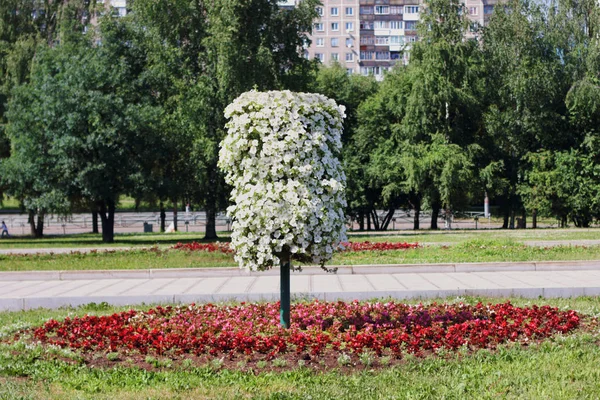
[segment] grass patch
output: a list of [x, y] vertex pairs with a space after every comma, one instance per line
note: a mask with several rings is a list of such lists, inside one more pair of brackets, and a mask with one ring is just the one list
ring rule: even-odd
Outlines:
[[500, 230], [496, 229], [492, 230], [449, 230], [427, 231], [403, 231], [396, 234], [382, 235], [371, 235], [354, 232], [349, 236], [352, 241], [367, 241], [378, 242], [382, 241], [397, 242], [442, 243], [455, 244], [479, 239], [488, 240], [509, 240], [522, 242], [525, 241], [548, 241], [563, 240], [567, 241], [586, 240], [600, 240], [600, 229], [596, 228], [578, 229], [552, 229]]
[[[286, 399], [322, 399], [341, 398], [345, 399], [440, 398], [552, 398], [556, 399], [595, 398], [600, 391], [600, 348], [598, 344], [598, 329], [594, 328], [527, 346], [505, 345], [494, 351], [483, 350], [472, 354], [452, 354], [433, 356], [423, 359], [409, 358], [401, 365], [373, 370], [362, 365], [350, 371], [315, 372], [306, 367], [286, 364], [284, 372], [265, 372], [258, 369], [244, 372], [206, 366], [180, 365], [163, 366], [159, 369], [143, 369], [135, 367], [91, 368], [75, 357], [69, 358], [52, 349], [18, 344], [0, 344], [0, 399], [115, 399], [192, 399], [215, 398], [226, 399], [241, 398]], [[0, 323], [14, 324], [20, 321], [35, 321], [60, 315], [80, 315], [88, 311], [99, 313], [113, 313], [117, 308], [81, 308], [50, 311], [41, 310], [15, 313], [0, 313]], [[510, 299], [514, 305], [549, 304], [563, 309], [571, 308], [590, 315], [597, 315], [600, 311], [600, 300], [596, 298], [534, 300]], [[478, 302], [499, 302], [505, 299], [471, 298], [449, 299], [449, 301]]]
[[[179, 232], [171, 234], [157, 233], [116, 233], [114, 243], [106, 243], [102, 242], [102, 237], [98, 234], [49, 235], [42, 238], [36, 239], [25, 236], [13, 236], [7, 239], [5, 238], [0, 240], [0, 250], [39, 248], [74, 248], [91, 247], [95, 248], [118, 247], [128, 248], [131, 247], [143, 247], [156, 246], [165, 247], [170, 246], [179, 242], [206, 242], [203, 238], [204, 234], [197, 232]], [[229, 232], [218, 232], [220, 241], [229, 241]]]
[[[365, 234], [354, 232], [349, 235], [350, 241], [393, 242], [407, 242], [424, 244], [451, 245], [470, 242], [476, 240], [507, 242], [569, 241], [586, 240], [600, 240], [600, 229], [591, 228], [587, 229], [490, 230], [414, 231], [405, 231], [393, 234]], [[0, 250], [4, 250], [24, 248], [70, 248], [93, 247], [103, 248], [108, 247], [142, 247], [155, 246], [166, 247], [179, 242], [203, 242], [203, 232], [179, 232], [171, 234], [166, 234], [158, 233], [116, 233], [114, 243], [108, 244], [102, 242], [101, 234], [91, 234], [49, 235], [43, 238], [35, 239], [28, 236], [14, 236], [0, 240]], [[230, 232], [218, 232], [219, 241], [229, 241]]]
[[[337, 253], [328, 265], [401, 264], [451, 263], [488, 262], [516, 262], [539, 261], [595, 260], [600, 259], [600, 246], [557, 246], [544, 248], [524, 245], [511, 241], [496, 241], [475, 240], [450, 246], [428, 246], [416, 249], [360, 252], [345, 252]], [[109, 251], [100, 251], [89, 253], [23, 255], [0, 255], [0, 271], [38, 271], [61, 270], [114, 270], [186, 268], [202, 268], [235, 267], [234, 256], [217, 252], [173, 250], [163, 250], [155, 248], [149, 250]]]

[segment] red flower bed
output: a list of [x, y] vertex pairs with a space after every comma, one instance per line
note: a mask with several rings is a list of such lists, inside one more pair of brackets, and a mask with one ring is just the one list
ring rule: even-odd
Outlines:
[[376, 242], [374, 243], [367, 241], [363, 242], [346, 242], [342, 243], [346, 251], [383, 251], [405, 249], [412, 249], [420, 247], [418, 243], [396, 242], [393, 243], [389, 242]]
[[290, 353], [319, 355], [329, 351], [351, 351], [357, 353], [370, 349], [380, 355], [384, 352], [399, 357], [405, 352], [419, 355], [440, 348], [455, 349], [466, 344], [471, 349], [497, 346], [501, 342], [546, 338], [557, 333], [566, 333], [578, 327], [581, 319], [576, 311], [561, 311], [549, 306], [519, 308], [508, 303], [492, 305], [438, 304], [413, 306], [394, 302], [384, 303], [313, 302], [292, 305], [290, 330], [279, 327], [279, 303], [243, 304], [238, 306], [194, 305], [187, 307], [158, 307], [147, 312], [128, 311], [107, 316], [90, 316], [67, 318], [62, 322], [51, 320], [34, 330], [34, 337], [41, 342], [86, 351], [138, 351], [144, 354], [179, 354], [186, 353], [198, 355], [243, 354], [265, 354], [269, 359], [279, 354]]
[[208, 243], [204, 244], [204, 243], [193, 242], [191, 243], [179, 243], [175, 244], [172, 248], [178, 250], [199, 251], [216, 252], [220, 252], [228, 254], [235, 252], [231, 249], [230, 244], [226, 242], [223, 243], [219, 242]]
[[[386, 242], [366, 242], [345, 242], [341, 243], [344, 248], [344, 251], [351, 251], [355, 252], [364, 251], [383, 251], [405, 249], [412, 249], [420, 247], [418, 243], [394, 242], [396, 243]], [[171, 248], [178, 250], [220, 252], [228, 254], [234, 252], [229, 243], [221, 243], [219, 242], [202, 244], [204, 243], [191, 242], [193, 243], [178, 243]]]

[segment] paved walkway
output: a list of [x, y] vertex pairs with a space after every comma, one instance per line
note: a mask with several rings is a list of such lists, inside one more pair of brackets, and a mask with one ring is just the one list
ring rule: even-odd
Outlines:
[[[292, 296], [298, 298], [333, 300], [346, 300], [391, 297], [399, 299], [472, 295], [489, 296], [553, 297], [600, 296], [600, 261], [581, 261], [577, 262], [547, 262], [371, 266], [340, 267], [337, 274], [328, 274], [317, 268], [307, 268], [301, 272], [293, 272], [291, 279]], [[237, 269], [218, 269], [146, 270], [134, 271], [34, 272], [0, 273], [0, 310], [19, 310], [43, 307], [47, 308], [105, 302], [116, 305], [132, 305], [144, 303], [181, 303], [198, 302], [275, 300], [279, 298], [279, 270], [251, 274]]]

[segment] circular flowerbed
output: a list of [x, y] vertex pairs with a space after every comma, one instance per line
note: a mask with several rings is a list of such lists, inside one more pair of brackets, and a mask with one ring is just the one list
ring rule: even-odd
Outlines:
[[116, 352], [122, 355], [134, 354], [176, 357], [184, 355], [232, 359], [239, 357], [269, 360], [280, 356], [308, 360], [321, 357], [337, 360], [341, 355], [356, 358], [366, 353], [398, 359], [410, 354], [420, 356], [441, 350], [493, 348], [498, 344], [510, 341], [526, 341], [545, 338], [558, 333], [568, 333], [580, 325], [580, 317], [576, 311], [562, 311], [549, 306], [516, 307], [509, 303], [483, 305], [449, 304], [409, 305], [396, 302], [376, 303], [315, 301], [292, 305], [290, 329], [282, 329], [279, 324], [279, 303], [242, 304], [235, 306], [223, 306], [210, 304], [181, 307], [159, 307], [143, 312], [133, 310], [106, 316], [90, 316], [67, 318], [63, 321], [50, 320], [33, 332], [34, 338], [42, 343], [77, 349], [86, 354], [97, 352]]

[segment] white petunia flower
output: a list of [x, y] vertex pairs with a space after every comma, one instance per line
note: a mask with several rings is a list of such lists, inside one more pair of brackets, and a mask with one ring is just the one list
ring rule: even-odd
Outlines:
[[219, 166], [224, 172], [227, 183], [232, 185], [231, 199], [234, 204], [226, 210], [233, 221], [232, 246], [236, 251], [235, 258], [241, 267], [257, 270], [270, 269], [280, 261], [274, 254], [286, 249], [293, 253], [292, 257], [323, 264], [331, 258], [333, 251], [342, 241], [346, 241], [344, 208], [346, 204], [344, 193], [345, 176], [337, 156], [341, 150], [342, 121], [345, 109], [323, 95], [284, 91], [260, 92], [252, 91], [243, 94], [225, 109], [225, 116], [230, 120], [227, 124], [228, 134], [221, 143]]

